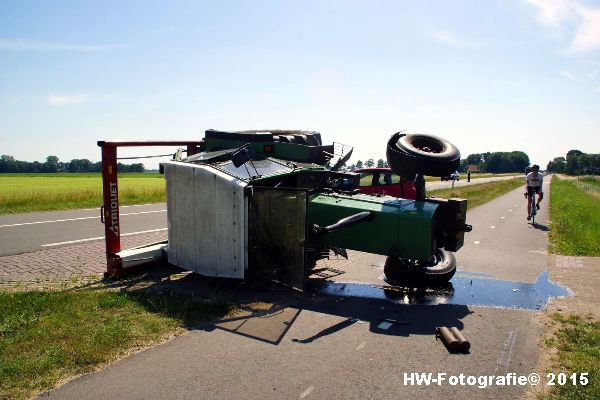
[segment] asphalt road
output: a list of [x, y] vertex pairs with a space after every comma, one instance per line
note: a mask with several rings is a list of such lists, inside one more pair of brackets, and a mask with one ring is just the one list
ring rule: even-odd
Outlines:
[[[67, 245], [84, 241], [103, 240], [104, 234], [104, 229], [99, 217], [99, 209], [90, 209], [32, 213], [0, 216], [0, 256], [18, 254], [47, 248]], [[156, 230], [165, 230], [167, 225], [166, 212], [166, 203], [131, 206], [121, 206], [121, 220], [122, 234], [128, 235]], [[465, 180], [454, 182], [455, 186], [461, 186], [498, 180], [510, 179], [512, 177], [497, 177], [474, 179], [469, 183]], [[452, 187], [452, 181], [427, 182], [427, 190]]]
[[[486, 387], [468, 386], [465, 376], [500, 375], [514, 374], [525, 376], [535, 372], [538, 351], [537, 340], [543, 329], [534, 311], [475, 306], [471, 302], [428, 305], [405, 304], [401, 301], [383, 301], [362, 296], [336, 297], [313, 295], [278, 297], [271, 312], [255, 318], [230, 318], [199, 327], [167, 343], [131, 356], [99, 372], [81, 377], [41, 397], [55, 399], [283, 399], [392, 399], [403, 398], [420, 399], [443, 398], [492, 399], [521, 397], [529, 386], [509, 385]], [[468, 222], [474, 226], [473, 232], [467, 234], [465, 245], [457, 254], [459, 272], [454, 280], [483, 276], [511, 281], [506, 296], [523, 287], [517, 282], [532, 282], [547, 269], [547, 198], [538, 216], [539, 226], [535, 227], [525, 221], [523, 190], [520, 188], [468, 212]], [[358, 259], [337, 263], [334, 267], [345, 267], [345, 273], [329, 280], [338, 284], [359, 283], [366, 289], [382, 284], [381, 277], [383, 257], [362, 254]], [[434, 328], [441, 325], [458, 327], [472, 344], [469, 354], [450, 354], [434, 336]], [[445, 381], [418, 385], [411, 373], [445, 374]], [[406, 294], [402, 297], [418, 299], [419, 295]], [[398, 322], [385, 325], [385, 318]], [[464, 289], [456, 285], [453, 292]]]
[[[21, 214], [0, 216], [0, 256], [16, 254], [94, 240], [104, 240], [104, 226], [100, 220], [100, 213], [99, 209], [72, 210]], [[127, 235], [146, 232], [159, 229], [165, 230], [167, 225], [166, 207], [164, 203], [132, 206], [121, 206], [120, 211], [120, 218], [122, 230], [122, 235]]]

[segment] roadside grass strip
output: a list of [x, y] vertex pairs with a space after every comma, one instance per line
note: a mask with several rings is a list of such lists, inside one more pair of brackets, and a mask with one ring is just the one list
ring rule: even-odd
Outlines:
[[562, 180], [553, 176], [550, 201], [551, 227], [549, 234], [550, 251], [557, 254], [579, 256], [600, 256], [600, 197], [600, 178], [585, 177], [574, 180]]
[[468, 208], [472, 208], [480, 205], [492, 200], [521, 186], [524, 186], [524, 178], [516, 178], [514, 179], [484, 183], [445, 189], [440, 189], [428, 191], [426, 195], [434, 197], [450, 198], [454, 197], [459, 198], [464, 198], [468, 200]]
[[218, 315], [226, 315], [230, 309], [228, 305], [194, 300], [193, 295], [168, 294], [128, 293], [86, 289], [78, 291], [68, 290], [49, 292], [0, 292], [0, 374], [0, 399], [24, 399], [51, 388], [64, 379], [93, 370], [135, 350], [163, 340], [183, 328]]
[[[100, 173], [70, 174], [60, 173], [56, 174], [0, 174], [0, 215], [16, 213], [100, 207], [103, 203], [102, 194], [102, 178]], [[165, 181], [163, 176], [158, 174], [126, 173], [119, 175], [119, 199], [121, 205], [162, 202], [166, 199]]]
[[[539, 396], [541, 400], [578, 400], [587, 399], [591, 400], [600, 399], [600, 322], [579, 316], [573, 315], [566, 317], [556, 312], [550, 316], [554, 324], [559, 324], [559, 328], [552, 336], [546, 338], [546, 346], [557, 349], [557, 364], [553, 366], [552, 372], [556, 374], [565, 373], [562, 377], [556, 379], [550, 392]], [[582, 373], [587, 373], [587, 384], [582, 386]]]

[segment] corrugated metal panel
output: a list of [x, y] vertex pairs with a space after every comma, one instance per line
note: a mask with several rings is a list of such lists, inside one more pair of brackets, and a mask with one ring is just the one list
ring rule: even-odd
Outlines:
[[169, 240], [167, 252], [170, 263], [207, 276], [237, 278], [244, 278], [244, 273], [247, 268], [247, 200], [243, 194], [246, 183], [208, 166], [176, 162], [164, 162], [167, 185], [167, 194], [168, 236]]

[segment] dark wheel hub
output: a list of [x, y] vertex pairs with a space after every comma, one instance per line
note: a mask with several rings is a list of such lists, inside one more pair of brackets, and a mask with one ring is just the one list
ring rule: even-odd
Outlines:
[[392, 256], [387, 257], [384, 267], [384, 272], [387, 278], [397, 283], [404, 284], [442, 284], [448, 282], [454, 275], [456, 271], [456, 260], [452, 253], [442, 249], [436, 249], [431, 259], [427, 260], [416, 260], [404, 259]]

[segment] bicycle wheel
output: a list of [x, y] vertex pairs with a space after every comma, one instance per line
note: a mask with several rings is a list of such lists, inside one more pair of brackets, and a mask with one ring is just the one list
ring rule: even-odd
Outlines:
[[537, 211], [535, 201], [535, 194], [532, 194], [531, 198], [530, 196], [530, 203], [531, 217], [532, 225], [535, 225], [535, 218]]

